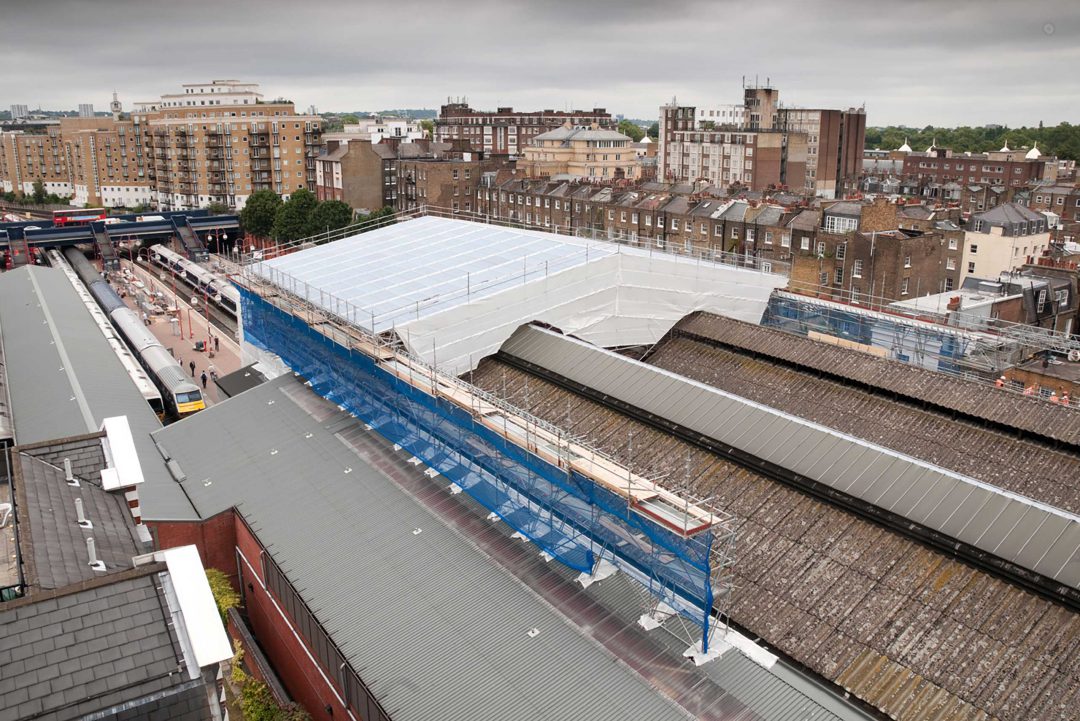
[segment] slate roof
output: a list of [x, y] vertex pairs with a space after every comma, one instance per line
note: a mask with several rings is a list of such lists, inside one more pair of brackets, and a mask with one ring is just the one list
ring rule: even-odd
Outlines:
[[[149, 702], [143, 710], [155, 709], [159, 717], [184, 721], [210, 718], [201, 681], [189, 682], [186, 673], [176, 673], [183, 665], [183, 653], [173, 630], [165, 599], [160, 595], [158, 573], [164, 569], [163, 564], [155, 564], [76, 586], [74, 592], [30, 597], [0, 605], [0, 709], [0, 721], [33, 718], [43, 721], [66, 721], [105, 711], [121, 704], [135, 705], [124, 718], [147, 718], [138, 713], [139, 700]], [[158, 694], [156, 701], [146, 698]]]
[[[106, 571], [128, 569], [132, 564], [132, 557], [148, 550], [135, 539], [132, 517], [123, 496], [107, 492], [84, 476], [79, 487], [68, 485], [63, 468], [15, 448], [14, 453], [14, 482], [19, 511], [20, 554], [28, 569], [27, 582], [31, 589], [53, 590], [102, 575], [90, 567], [86, 539], [94, 537], [97, 557], [105, 564]], [[89, 530], [78, 526], [75, 498], [82, 498], [85, 517], [94, 525]], [[99, 439], [97, 470], [104, 466]], [[81, 474], [72, 469], [77, 479]]]
[[994, 226], [1011, 225], [1015, 223], [1024, 223], [1034, 221], [1044, 221], [1045, 217], [1021, 205], [1014, 203], [1005, 203], [974, 215], [973, 219], [982, 221]]
[[571, 127], [563, 126], [553, 130], [534, 136], [533, 141], [562, 141], [566, 143], [573, 141], [627, 141], [628, 144], [632, 142], [631, 138], [613, 130], [595, 129], [580, 127]]
[[[712, 679], [659, 648], [630, 619], [618, 619], [558, 571], [558, 563], [545, 564], [534, 549], [484, 521], [466, 495], [450, 496], [438, 479], [432, 480], [363, 424], [314, 394], [297, 379], [286, 375], [167, 428], [154, 435], [181, 464], [189, 480], [184, 485], [204, 517], [235, 506], [355, 669], [395, 720], [541, 718], [549, 719], [687, 718], [685, 708], [715, 709], [716, 719], [735, 708], [747, 718], [788, 718], [794, 708], [804, 709], [803, 718], [833, 718], [804, 694], [777, 703], [787, 685], [766, 673], [758, 696], [744, 703], [724, 678]], [[748, 674], [753, 663], [735, 653], [727, 661]], [[622, 657], [609, 650], [624, 642], [636, 651]], [[575, 608], [594, 622], [578, 625], [571, 620]], [[656, 689], [684, 699], [682, 710]], [[541, 629], [534, 643], [524, 634], [530, 628]], [[516, 576], [509, 564], [520, 564], [526, 571]]]

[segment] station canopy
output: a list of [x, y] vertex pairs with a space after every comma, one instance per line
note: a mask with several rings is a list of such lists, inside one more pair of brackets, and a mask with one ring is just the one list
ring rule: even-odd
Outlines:
[[786, 285], [786, 277], [645, 248], [428, 215], [255, 264], [252, 272], [361, 328], [380, 333], [393, 330], [414, 354], [450, 373], [461, 373], [474, 368], [481, 358], [494, 352], [521, 324], [542, 321], [602, 347], [646, 345], [658, 341], [679, 319], [698, 309], [758, 324], [773, 289]]

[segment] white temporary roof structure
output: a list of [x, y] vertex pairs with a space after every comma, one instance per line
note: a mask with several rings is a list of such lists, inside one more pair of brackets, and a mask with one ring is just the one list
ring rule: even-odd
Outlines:
[[456, 374], [474, 368], [481, 358], [492, 353], [523, 323], [540, 320], [605, 347], [647, 344], [658, 341], [677, 320], [698, 309], [758, 323], [773, 289], [787, 285], [786, 277], [693, 258], [595, 240], [430, 216], [414, 219], [256, 264], [252, 269], [258, 275], [359, 327], [380, 332], [392, 329], [418, 356]]

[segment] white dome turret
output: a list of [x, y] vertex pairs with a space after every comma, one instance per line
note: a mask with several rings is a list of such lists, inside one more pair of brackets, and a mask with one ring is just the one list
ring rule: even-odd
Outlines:
[[1042, 154], [1037, 147], [1037, 141], [1033, 146], [1027, 153], [1025, 156], [1025, 159], [1030, 160], [1035, 160], [1040, 158]]

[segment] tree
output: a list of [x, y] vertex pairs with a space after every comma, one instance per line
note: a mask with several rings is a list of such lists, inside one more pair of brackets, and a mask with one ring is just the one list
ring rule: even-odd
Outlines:
[[248, 199], [240, 214], [241, 224], [246, 232], [258, 237], [269, 237], [272, 231], [277, 212], [282, 204], [281, 198], [271, 190], [260, 190], [253, 193]]
[[289, 200], [280, 205], [275, 214], [271, 235], [275, 240], [284, 241], [297, 240], [304, 237], [308, 234], [310, 218], [318, 203], [315, 195], [306, 189], [301, 188], [292, 193]]
[[357, 224], [362, 224], [357, 232], [364, 232], [396, 223], [396, 215], [393, 208], [389, 206], [385, 206], [369, 214], [360, 214], [357, 219]]
[[644, 133], [638, 125], [628, 120], [624, 119], [624, 120], [619, 121], [617, 128], [619, 132], [631, 138], [635, 143], [640, 141], [644, 137]]
[[422, 129], [426, 132], [428, 137], [433, 139], [435, 135], [435, 125], [433, 120], [429, 119], [425, 119], [420, 121], [420, 125]]
[[309, 225], [306, 235], [315, 235], [342, 228], [352, 223], [352, 210], [348, 204], [337, 200], [329, 200], [319, 203], [311, 213], [309, 220]]
[[210, 215], [223, 215], [229, 213], [229, 207], [223, 203], [214, 201], [208, 204], [206, 208]]
[[359, 118], [355, 114], [349, 113], [341, 116], [340, 120], [343, 125], [348, 124], [356, 124], [359, 122]]
[[651, 138], [655, 139], [659, 139], [659, 126], [658, 122], [654, 122], [648, 127], [647, 133]]
[[33, 181], [32, 202], [36, 205], [41, 205], [45, 203], [47, 195], [45, 189], [44, 182], [40, 179]]

